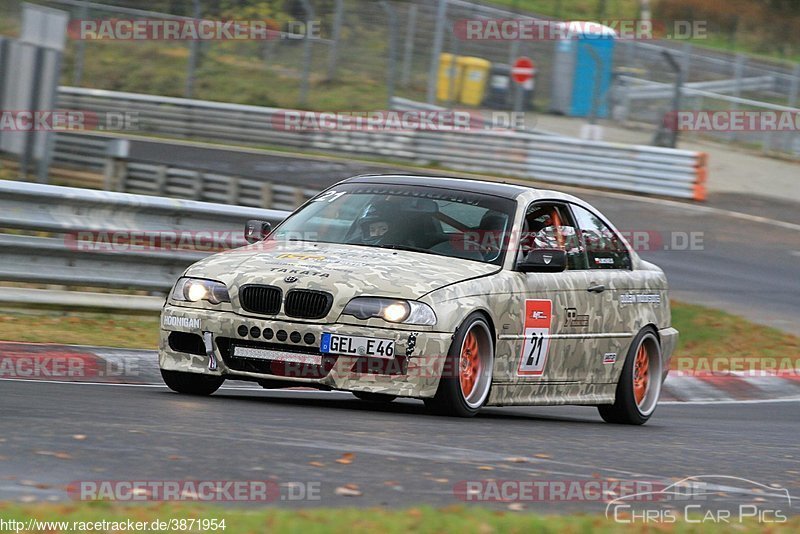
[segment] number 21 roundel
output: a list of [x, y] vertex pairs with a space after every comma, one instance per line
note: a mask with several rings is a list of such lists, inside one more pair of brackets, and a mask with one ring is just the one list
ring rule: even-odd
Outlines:
[[524, 343], [517, 374], [527, 376], [541, 376], [546, 363], [549, 345], [549, 337], [552, 318], [552, 300], [525, 300], [525, 313], [523, 333], [524, 337]]

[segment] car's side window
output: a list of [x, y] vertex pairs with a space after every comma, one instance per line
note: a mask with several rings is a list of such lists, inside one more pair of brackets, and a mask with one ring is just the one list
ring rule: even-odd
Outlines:
[[632, 269], [630, 254], [622, 239], [597, 216], [589, 210], [576, 205], [571, 206], [588, 258], [589, 268], [596, 269]]
[[577, 231], [577, 227], [568, 208], [564, 204], [548, 202], [537, 202], [530, 206], [526, 214], [520, 241], [520, 248], [523, 256], [532, 250], [543, 249], [555, 249], [564, 250], [567, 254], [567, 270], [579, 270], [588, 268], [587, 258]]

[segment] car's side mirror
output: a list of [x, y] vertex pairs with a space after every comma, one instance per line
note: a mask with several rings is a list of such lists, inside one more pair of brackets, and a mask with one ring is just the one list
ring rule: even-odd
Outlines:
[[517, 270], [524, 272], [561, 272], [565, 270], [567, 266], [567, 256], [565, 251], [556, 249], [552, 250], [531, 250], [517, 265]]
[[271, 231], [271, 223], [265, 221], [253, 219], [255, 220], [248, 220], [245, 227], [244, 237], [247, 242], [251, 244], [262, 241], [268, 236]]

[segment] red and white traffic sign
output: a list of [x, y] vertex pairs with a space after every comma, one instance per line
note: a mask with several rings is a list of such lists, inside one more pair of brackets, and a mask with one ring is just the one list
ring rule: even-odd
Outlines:
[[518, 57], [513, 66], [511, 72], [512, 79], [519, 84], [523, 84], [533, 78], [535, 73], [535, 66], [533, 61], [529, 57]]

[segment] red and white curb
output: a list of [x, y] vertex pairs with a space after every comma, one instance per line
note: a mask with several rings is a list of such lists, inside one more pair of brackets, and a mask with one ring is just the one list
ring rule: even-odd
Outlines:
[[[107, 383], [125, 385], [163, 385], [158, 366], [157, 351], [66, 345], [7, 342], [0, 341], [0, 379], [16, 379], [49, 381]], [[800, 370], [775, 373], [751, 371], [712, 373], [689, 373], [678, 371], [671, 372], [662, 388], [661, 400], [665, 402], [723, 402], [800, 399]], [[254, 387], [252, 383], [230, 381], [225, 384], [232, 386], [239, 384], [243, 387]]]
[[800, 370], [793, 372], [768, 373], [760, 371], [754, 371], [690, 374], [674, 372], [669, 375], [662, 388], [661, 401], [669, 401], [700, 402], [757, 400], [800, 399]]

